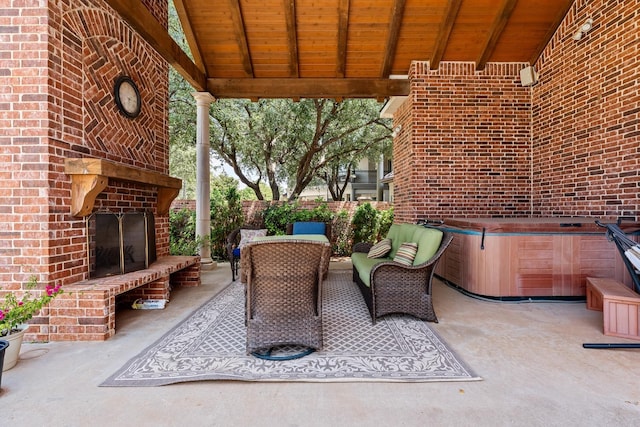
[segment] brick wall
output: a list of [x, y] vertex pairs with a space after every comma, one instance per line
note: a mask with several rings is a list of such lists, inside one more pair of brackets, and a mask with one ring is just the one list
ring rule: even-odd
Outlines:
[[412, 141], [413, 129], [413, 96], [409, 96], [405, 101], [396, 111], [393, 116], [394, 122], [393, 126], [395, 130], [399, 124], [401, 129], [394, 138], [393, 143], [393, 167], [394, 177], [393, 181], [394, 205], [394, 222], [415, 222], [416, 216], [412, 204], [413, 190], [410, 184], [413, 165], [415, 161], [414, 147]]
[[[60, 8], [51, 12], [51, 28], [58, 25], [62, 29], [53, 43], [60, 45], [54, 52], [60, 52], [61, 73], [59, 78], [63, 83], [60, 116], [61, 137], [49, 141], [56, 148], [56, 156], [50, 160], [56, 165], [57, 179], [69, 181], [63, 170], [64, 157], [95, 157], [164, 173], [168, 173], [168, 65], [102, 1], [70, 0], [60, 4]], [[157, 189], [147, 186], [110, 180], [107, 189], [97, 197], [94, 209], [121, 212], [151, 208], [155, 211]], [[122, 74], [129, 75], [136, 83], [142, 96], [142, 110], [140, 115], [132, 120], [119, 113], [113, 99], [113, 81]], [[168, 218], [156, 215], [156, 246], [159, 257], [168, 254]], [[166, 25], [167, 19], [166, 3], [148, 0], [144, 2], [157, 19]], [[69, 185], [65, 185], [65, 195], [60, 200], [61, 211], [67, 214], [70, 201]], [[74, 259], [83, 258], [86, 247], [82, 244], [81, 252], [74, 254], [65, 248], [64, 254]], [[65, 283], [87, 278], [84, 264], [81, 273], [86, 277], [71, 276]], [[73, 223], [74, 219], [66, 218]]]
[[[484, 71], [474, 71], [473, 64], [441, 63], [438, 70], [429, 71], [426, 63], [415, 62], [410, 70], [411, 94], [405, 105], [394, 115], [394, 126], [401, 123], [403, 130], [394, 141], [394, 176], [396, 221], [411, 222], [419, 218], [466, 217], [586, 216], [612, 219], [622, 216], [640, 220], [640, 42], [640, 2], [636, 0], [577, 0], [535, 65], [540, 75], [540, 82], [531, 88], [522, 88], [518, 72], [525, 64], [489, 64]], [[594, 28], [580, 42], [571, 39], [576, 30], [589, 17], [594, 19]]]
[[0, 130], [0, 207], [0, 287], [7, 289], [17, 289], [33, 274], [45, 277], [49, 270], [48, 225], [50, 220], [48, 188], [50, 184], [50, 178], [48, 173], [50, 152], [46, 144], [48, 133], [47, 89], [48, 81], [46, 70], [48, 63], [47, 22], [47, 9], [38, 2], [2, 2], [0, 10]]
[[394, 126], [401, 124], [403, 129], [394, 140], [394, 202], [397, 222], [413, 222], [421, 218], [496, 216], [501, 217], [530, 215], [531, 206], [531, 180], [530, 169], [531, 155], [530, 132], [531, 120], [530, 89], [521, 87], [518, 73], [524, 64], [488, 64], [484, 71], [475, 71], [474, 63], [441, 63], [438, 70], [430, 71], [426, 62], [413, 62], [410, 73], [411, 89], [409, 98], [394, 117]]
[[[636, 0], [577, 0], [535, 66], [540, 73], [540, 82], [533, 90], [533, 214], [543, 216], [569, 216], [573, 215], [615, 218], [619, 216], [629, 216], [640, 220], [640, 42], [640, 2]], [[594, 28], [578, 42], [571, 37], [588, 17], [594, 20]]]
[[176, 199], [172, 202], [171, 206], [171, 210], [178, 211], [184, 209], [195, 211], [196, 209], [196, 201], [193, 199]]
[[[0, 227], [0, 288], [17, 288], [35, 273], [41, 284], [52, 283], [66, 285], [88, 278], [84, 219], [70, 216], [71, 185], [69, 176], [64, 173], [64, 159], [68, 157], [96, 157], [164, 173], [168, 173], [168, 65], [101, 0], [15, 1], [2, 2], [0, 10], [0, 127], [4, 130], [0, 136], [0, 213], [4, 217]], [[157, 189], [110, 180], [108, 188], [97, 199], [95, 209], [121, 212], [153, 208], [155, 214]], [[143, 101], [142, 114], [134, 120], [127, 119], [117, 111], [113, 98], [113, 81], [121, 74], [129, 74], [139, 87]], [[156, 215], [158, 256], [168, 255], [168, 217]], [[36, 319], [27, 339], [47, 339], [50, 332], [46, 315]], [[143, 0], [154, 15], [166, 25], [167, 19], [167, 2]]]

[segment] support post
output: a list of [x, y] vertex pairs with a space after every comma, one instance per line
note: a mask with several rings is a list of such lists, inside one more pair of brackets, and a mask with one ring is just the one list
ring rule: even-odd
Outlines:
[[216, 100], [209, 92], [194, 92], [193, 95], [196, 100], [197, 106], [197, 130], [196, 153], [197, 172], [196, 185], [196, 237], [202, 242], [199, 249], [202, 269], [215, 268], [215, 265], [211, 257], [210, 234], [210, 170], [209, 111], [211, 103]]

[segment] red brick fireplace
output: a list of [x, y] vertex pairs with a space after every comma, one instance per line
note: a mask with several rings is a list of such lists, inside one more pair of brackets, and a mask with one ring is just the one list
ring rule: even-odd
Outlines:
[[[130, 303], [138, 298], [169, 300], [172, 286], [198, 286], [200, 282], [200, 257], [166, 256], [166, 244], [162, 255], [156, 259], [158, 242], [156, 234], [157, 228], [154, 213], [166, 218], [171, 202], [181, 189], [181, 181], [161, 173], [94, 158], [70, 158], [65, 160], [65, 173], [71, 177], [71, 191], [70, 208], [72, 216], [85, 218], [85, 266], [85, 280], [77, 281], [64, 288], [65, 292], [49, 305], [49, 340], [105, 340], [116, 333], [116, 306], [118, 302]], [[117, 268], [99, 274], [96, 237], [99, 217], [115, 218], [116, 248]], [[130, 241], [129, 245], [138, 249], [125, 250], [125, 221], [126, 217], [143, 218], [142, 229], [135, 233], [138, 242]], [[117, 208], [124, 200], [132, 199], [136, 192], [132, 191], [129, 185], [139, 187], [151, 193], [151, 198], [137, 198], [142, 204], [136, 207], [125, 205], [128, 209]], [[113, 193], [114, 199], [120, 202], [114, 206], [102, 203], [103, 192], [109, 192], [111, 182], [127, 183]], [[144, 254], [145, 261], [135, 267], [126, 268], [125, 252], [134, 262], [133, 251], [138, 259]]]
[[[2, 15], [5, 40], [0, 47], [3, 62], [0, 83], [11, 90], [3, 92], [0, 144], [0, 189], [3, 224], [0, 228], [0, 288], [17, 291], [34, 274], [43, 288], [46, 284], [62, 285], [64, 293], [33, 319], [26, 340], [102, 340], [115, 333], [115, 297], [136, 288], [129, 296], [168, 297], [171, 284], [199, 284], [198, 259], [164, 261], [169, 254], [168, 206], [179, 190], [180, 182], [168, 176], [169, 158], [168, 127], [168, 64], [102, 0], [66, 0], [61, 2], [13, 2]], [[118, 283], [91, 284], [86, 216], [99, 211], [123, 215], [132, 212], [150, 212], [155, 218], [155, 245], [159, 263], [158, 267], [132, 273]], [[115, 102], [114, 85], [120, 76], [128, 76], [136, 83], [141, 96], [141, 113], [134, 119], [120, 112]], [[106, 165], [116, 165], [121, 174], [107, 172], [80, 174], [68, 169], [67, 159], [74, 161], [97, 160]], [[141, 0], [161, 23], [167, 23], [167, 2]]]

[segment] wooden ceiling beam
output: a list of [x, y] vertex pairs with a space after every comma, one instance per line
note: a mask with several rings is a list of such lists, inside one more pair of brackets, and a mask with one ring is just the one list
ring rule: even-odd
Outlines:
[[397, 48], [398, 40], [402, 22], [406, 1], [407, 0], [396, 0], [392, 12], [389, 29], [380, 75], [381, 78], [388, 78], [391, 73], [391, 71]]
[[191, 18], [189, 13], [184, 4], [184, 0], [174, 0], [174, 5], [179, 18], [182, 29], [195, 63], [202, 72], [205, 72], [205, 64], [194, 32], [191, 25]]
[[483, 70], [494, 51], [498, 41], [507, 23], [517, 4], [518, 0], [504, 0], [500, 9], [489, 31], [489, 35], [479, 58], [476, 62], [476, 70], [478, 71]]
[[447, 6], [444, 17], [444, 19], [441, 24], [439, 30], [436, 40], [436, 44], [430, 59], [430, 70], [437, 70], [445, 52], [450, 36], [453, 27], [460, 9], [463, 0], [449, 0]]
[[245, 98], [254, 100], [261, 98], [331, 98], [335, 99], [350, 98], [370, 98], [381, 99], [393, 96], [405, 96], [409, 94], [409, 81], [405, 79], [347, 79], [325, 78], [307, 78], [289, 79], [269, 78], [247, 79], [208, 79], [207, 88], [210, 93], [217, 98]]
[[194, 89], [201, 91], [206, 89], [206, 80], [204, 72], [200, 70], [196, 64], [184, 52], [171, 37], [165, 29], [139, 0], [107, 0], [108, 4], [142, 37], [170, 64], [185, 78]]
[[297, 31], [295, 5], [295, 0], [283, 0], [285, 13], [287, 35], [289, 55], [289, 77], [299, 77], [299, 59], [298, 54]]
[[254, 75], [250, 53], [249, 51], [243, 17], [239, 0], [229, 0], [229, 2], [234, 29], [235, 37], [238, 43], [244, 71], [247, 77], [253, 77]]
[[338, 31], [338, 36], [336, 76], [339, 78], [344, 78], [346, 71], [347, 43], [348, 33], [350, 0], [340, 0], [338, 12], [339, 16]]

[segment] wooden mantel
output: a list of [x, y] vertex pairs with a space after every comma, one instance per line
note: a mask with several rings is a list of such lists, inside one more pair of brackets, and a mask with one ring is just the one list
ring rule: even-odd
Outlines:
[[72, 191], [71, 212], [73, 216], [87, 216], [92, 212], [97, 195], [107, 187], [108, 178], [158, 187], [157, 204], [157, 213], [161, 215], [168, 213], [171, 203], [177, 196], [182, 186], [182, 180], [165, 174], [120, 164], [101, 159], [89, 158], [66, 158], [65, 163], [65, 173], [72, 176]]

